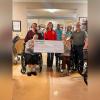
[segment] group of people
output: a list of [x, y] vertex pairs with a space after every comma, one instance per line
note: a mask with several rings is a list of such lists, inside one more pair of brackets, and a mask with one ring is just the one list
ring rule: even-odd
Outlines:
[[[69, 74], [71, 63], [71, 53], [72, 55], [71, 51], [73, 51], [73, 59], [76, 70], [77, 70], [81, 73], [82, 73], [84, 64], [83, 53], [83, 48], [84, 48], [87, 37], [87, 36], [86, 32], [81, 30], [80, 26], [81, 26], [79, 22], [77, 23], [76, 24], [76, 30], [74, 31], [72, 31], [72, 26], [68, 26], [67, 28], [67, 32], [65, 33], [64, 34], [60, 27], [60, 24], [57, 24], [57, 27], [55, 31], [53, 28], [53, 24], [54, 23], [50, 22], [47, 24], [46, 31], [43, 33], [39, 32], [38, 27], [37, 29], [37, 24], [35, 23], [32, 24], [31, 29], [32, 30], [29, 30], [25, 38], [25, 45], [26, 43], [25, 47], [26, 59], [25, 57], [27, 64], [26, 68], [27, 70], [27, 75], [30, 76], [32, 74], [37, 75], [36, 70], [35, 68], [38, 63], [37, 58], [37, 54], [33, 52], [34, 44], [34, 40], [38, 40], [36, 39], [43, 40], [54, 40], [63, 41], [64, 45], [64, 52], [63, 54], [59, 53], [57, 53], [55, 54], [56, 60], [56, 67], [57, 71], [61, 71], [60, 70], [59, 66], [61, 57], [62, 57], [62, 63], [61, 72], [63, 72], [66, 68], [66, 63], [68, 67], [68, 74]], [[53, 65], [54, 53], [49, 53], [48, 51], [47, 56], [47, 70], [53, 70]]]

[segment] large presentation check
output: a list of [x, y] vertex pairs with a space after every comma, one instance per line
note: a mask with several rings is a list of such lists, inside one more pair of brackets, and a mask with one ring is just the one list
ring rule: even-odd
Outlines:
[[64, 53], [64, 45], [62, 41], [58, 41], [46, 40], [35, 40], [34, 45], [34, 52], [38, 52], [47, 53]]

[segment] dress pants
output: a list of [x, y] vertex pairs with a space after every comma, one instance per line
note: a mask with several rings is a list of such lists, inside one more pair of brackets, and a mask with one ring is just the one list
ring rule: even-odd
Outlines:
[[53, 63], [54, 53], [48, 53], [47, 56], [47, 67], [51, 67], [52, 69]]
[[77, 70], [82, 72], [83, 70], [84, 63], [83, 52], [83, 45], [78, 45], [80, 46], [74, 45], [73, 44], [73, 48], [72, 46], [74, 57], [73, 55], [74, 59], [75, 66]]

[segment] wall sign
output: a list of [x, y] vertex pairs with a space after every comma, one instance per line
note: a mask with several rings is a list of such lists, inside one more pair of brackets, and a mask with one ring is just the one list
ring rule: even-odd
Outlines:
[[13, 32], [21, 32], [21, 21], [17, 20], [13, 20], [12, 24]]

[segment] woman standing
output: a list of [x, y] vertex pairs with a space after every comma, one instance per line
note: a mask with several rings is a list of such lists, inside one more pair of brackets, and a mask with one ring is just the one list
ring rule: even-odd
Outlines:
[[72, 34], [72, 26], [68, 26], [67, 28], [67, 32], [66, 33], [67, 37], [69, 37], [70, 38]]
[[37, 23], [32, 23], [31, 28], [32, 29], [28, 31], [24, 41], [25, 41], [25, 43], [29, 40], [33, 39], [33, 37], [36, 33], [38, 35], [38, 39], [42, 39], [42, 36], [39, 32], [38, 34], [37, 27]]
[[[47, 29], [45, 33], [44, 34], [44, 39], [47, 40], [56, 40], [57, 38], [56, 33], [53, 29], [53, 25], [52, 22], [49, 22], [47, 26]], [[53, 63], [54, 53], [48, 53], [47, 56], [47, 66], [48, 70], [52, 70]]]
[[65, 37], [67, 36], [64, 34], [62, 36], [62, 40], [64, 44], [64, 53], [62, 55], [62, 67], [61, 72], [65, 72], [63, 71], [66, 70], [66, 63], [67, 65], [67, 75], [69, 75], [70, 67], [71, 66], [70, 57], [71, 56], [70, 53], [71, 49], [71, 45], [69, 37]]
[[[60, 41], [62, 40], [62, 33], [63, 33], [60, 27], [61, 27], [60, 24], [57, 24], [57, 27], [55, 31], [56, 31], [57, 35], [57, 40]], [[61, 53], [55, 53], [56, 61], [56, 70], [59, 71], [60, 69], [60, 57]]]

